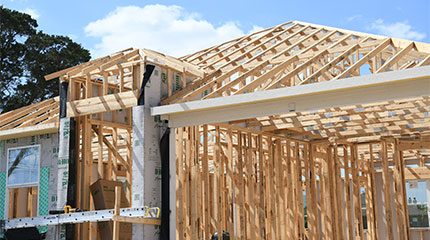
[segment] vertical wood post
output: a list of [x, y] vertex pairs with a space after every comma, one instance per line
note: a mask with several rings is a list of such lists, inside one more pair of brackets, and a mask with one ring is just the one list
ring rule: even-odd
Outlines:
[[391, 184], [389, 171], [388, 154], [388, 145], [385, 139], [381, 141], [382, 147], [382, 159], [383, 171], [382, 178], [384, 194], [385, 216], [385, 220], [388, 238], [390, 240], [394, 239], [393, 227], [392, 220], [392, 213], [391, 192]]
[[[121, 188], [120, 186], [116, 186], [115, 189], [115, 201], [114, 216], [119, 216], [120, 214], [121, 195]], [[119, 232], [120, 224], [119, 222], [114, 220], [113, 223], [113, 240], [119, 240]]]
[[398, 148], [398, 140], [394, 140], [394, 145], [393, 158], [394, 164], [393, 175], [395, 194], [396, 215], [397, 219], [397, 231], [400, 239], [409, 239], [409, 224], [407, 212], [406, 193], [404, 189], [405, 188], [404, 167], [402, 153]]

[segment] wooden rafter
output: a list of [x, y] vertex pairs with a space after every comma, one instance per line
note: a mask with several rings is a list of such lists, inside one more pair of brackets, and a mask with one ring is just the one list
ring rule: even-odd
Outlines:
[[4, 130], [21, 128], [31, 126], [35, 126], [58, 121], [59, 105], [59, 98], [55, 97], [44, 101], [21, 108], [17, 109], [13, 111], [2, 114], [0, 114], [0, 131]]

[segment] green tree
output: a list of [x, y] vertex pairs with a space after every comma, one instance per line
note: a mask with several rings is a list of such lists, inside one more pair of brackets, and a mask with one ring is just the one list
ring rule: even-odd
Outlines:
[[80, 44], [73, 42], [70, 38], [63, 36], [49, 35], [37, 30], [37, 22], [27, 14], [1, 7], [0, 8], [0, 29], [1, 27], [0, 39], [0, 111], [5, 112], [53, 97], [58, 95], [58, 79], [49, 81], [44, 81], [44, 76], [57, 71], [89, 61], [91, 57], [89, 51], [83, 48]]
[[23, 39], [31, 35], [36, 33], [37, 22], [28, 15], [4, 8], [0, 5], [0, 82], [0, 110], [7, 99], [13, 92], [13, 86], [17, 84], [24, 71], [24, 65], [21, 63], [26, 52], [26, 48]]

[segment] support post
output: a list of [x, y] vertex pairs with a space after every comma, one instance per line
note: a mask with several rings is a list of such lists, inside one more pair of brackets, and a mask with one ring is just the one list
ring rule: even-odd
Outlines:
[[[120, 214], [121, 195], [121, 188], [120, 186], [116, 186], [115, 189], [115, 199], [114, 212], [114, 216], [119, 216]], [[119, 229], [120, 225], [119, 221], [114, 220], [113, 223], [113, 240], [119, 240]]]
[[405, 166], [404, 166], [402, 153], [403, 152], [399, 151], [398, 144], [399, 140], [395, 139], [393, 144], [394, 144], [393, 154], [394, 166], [393, 170], [394, 190], [396, 211], [397, 225], [397, 231], [400, 239], [410, 239], [409, 230], [409, 224], [407, 210], [406, 191], [404, 190], [405, 186], [404, 170]]
[[394, 239], [393, 225], [392, 220], [392, 210], [391, 185], [389, 168], [388, 157], [388, 145], [385, 139], [381, 141], [382, 147], [382, 165], [383, 169], [382, 178], [383, 187], [384, 195], [383, 193], [384, 198], [385, 210], [385, 226], [387, 230], [387, 239], [392, 240]]
[[170, 185], [169, 195], [170, 199], [169, 200], [170, 207], [169, 230], [169, 236], [171, 240], [176, 239], [176, 184], [176, 129], [171, 129], [170, 131], [169, 142], [170, 140], [169, 149], [169, 162], [170, 178], [169, 187]]

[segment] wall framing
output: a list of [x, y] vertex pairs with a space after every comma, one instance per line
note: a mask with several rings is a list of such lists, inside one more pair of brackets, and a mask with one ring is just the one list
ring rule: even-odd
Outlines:
[[[313, 143], [240, 127], [222, 124], [176, 128], [176, 239], [210, 238], [214, 233], [226, 230], [239, 239], [365, 239], [409, 239], [410, 233], [405, 187], [405, 166], [414, 164], [420, 151], [428, 152], [430, 148], [430, 136], [424, 136], [417, 140], [405, 140], [389, 137], [377, 141], [356, 143], [334, 142]], [[375, 177], [382, 178], [382, 186], [375, 186]], [[378, 200], [375, 191], [382, 191], [382, 198]], [[362, 211], [365, 211], [367, 218], [363, 222]], [[375, 210], [385, 208], [382, 214]], [[428, 167], [425, 178], [430, 177]], [[427, 157], [423, 165], [430, 163]], [[306, 207], [306, 228], [305, 228], [305, 205]], [[306, 204], [302, 196], [306, 194]], [[366, 232], [362, 224], [367, 226]]]

